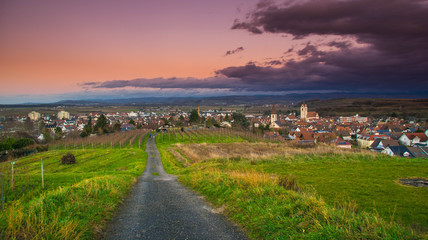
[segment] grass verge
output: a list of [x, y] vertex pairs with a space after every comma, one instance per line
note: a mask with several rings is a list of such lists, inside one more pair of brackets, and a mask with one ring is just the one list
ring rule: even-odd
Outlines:
[[[428, 176], [428, 161], [421, 159], [402, 159], [362, 152], [338, 150], [327, 146], [305, 149], [280, 144], [240, 142], [235, 144], [229, 141], [230, 137], [222, 140], [227, 144], [214, 144], [215, 140], [205, 143], [173, 143], [157, 142], [166, 171], [180, 176], [179, 180], [200, 192], [221, 209], [225, 209], [225, 213], [248, 231], [252, 238], [290, 239], [417, 239], [425, 237], [428, 224], [427, 204], [424, 200], [428, 195], [427, 188], [405, 187], [397, 183], [398, 178]], [[257, 180], [259, 175], [264, 176], [262, 181]], [[295, 176], [284, 180], [284, 176]]]

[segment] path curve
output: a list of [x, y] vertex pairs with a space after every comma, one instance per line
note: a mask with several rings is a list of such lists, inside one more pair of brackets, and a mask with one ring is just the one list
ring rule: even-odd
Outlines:
[[118, 211], [112, 221], [108, 224], [105, 236], [106, 239], [220, 239], [224, 240], [231, 239], [249, 239], [238, 228], [229, 222], [221, 215], [216, 213], [196, 194], [182, 185], [177, 181], [177, 177], [167, 174], [164, 170], [160, 159], [160, 155], [155, 144], [154, 137], [148, 139], [146, 150], [148, 154], [148, 158], [146, 168], [143, 174], [133, 188], [130, 194]]

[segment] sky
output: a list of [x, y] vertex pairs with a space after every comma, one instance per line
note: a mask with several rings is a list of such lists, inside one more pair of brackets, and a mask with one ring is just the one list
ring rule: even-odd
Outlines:
[[0, 0], [0, 104], [105, 98], [240, 95], [301, 93], [310, 92], [367, 92], [392, 93], [396, 92], [428, 94], [428, 0], [215, 0], [79, 0], [69, 1], [47, 0]]

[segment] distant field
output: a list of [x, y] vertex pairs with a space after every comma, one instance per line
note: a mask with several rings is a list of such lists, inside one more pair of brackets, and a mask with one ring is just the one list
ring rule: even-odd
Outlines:
[[362, 116], [370, 116], [374, 117], [385, 116], [389, 116], [393, 113], [401, 117], [409, 117], [428, 118], [428, 99], [352, 99], [348, 99], [342, 98], [344, 99], [316, 100], [305, 101], [310, 109], [317, 111], [322, 116], [328, 116], [353, 115], [358, 114]]
[[[51, 148], [57, 149], [14, 160], [14, 180], [12, 185], [11, 162], [4, 162], [0, 164], [0, 169], [3, 176], [3, 184], [6, 202], [4, 211], [0, 211], [0, 239], [92, 239], [99, 237], [107, 220], [111, 218], [117, 206], [129, 190], [136, 179], [144, 170], [147, 157], [144, 149], [147, 138], [143, 138], [145, 133], [140, 131], [141, 135], [129, 134], [126, 140], [113, 145], [93, 144], [97, 138], [79, 144], [60, 144]], [[61, 157], [67, 153], [75, 154], [77, 164], [65, 165], [61, 164]], [[44, 189], [42, 189], [42, 181], [41, 164], [43, 160]], [[142, 148], [138, 147], [141, 142]]]
[[[417, 177], [428, 178], [428, 160], [392, 158], [384, 155], [375, 155], [369, 152], [349, 152], [322, 146], [314, 149], [298, 148], [277, 143], [249, 143], [243, 138], [239, 144], [234, 142], [215, 144], [215, 139], [207, 139], [208, 143], [188, 144], [172, 145], [158, 140], [158, 145], [167, 171], [180, 175], [180, 180], [196, 189], [206, 196], [236, 221], [243, 224], [255, 238], [274, 238], [284, 234], [298, 238], [323, 238], [326, 228], [335, 228], [329, 234], [338, 238], [360, 238], [353, 227], [364, 223], [359, 220], [367, 211], [372, 227], [367, 233], [366, 239], [382, 237], [391, 239], [408, 238], [403, 235], [398, 234], [394, 222], [410, 228], [417, 232], [426, 234], [428, 230], [428, 188], [419, 188], [403, 186], [398, 183], [398, 179]], [[313, 221], [319, 221], [320, 226], [306, 219], [299, 226], [298, 219], [288, 219], [287, 211], [276, 209], [276, 204], [284, 200], [269, 191], [280, 191], [274, 187], [280, 183], [291, 188], [297, 187], [303, 202], [315, 195], [317, 204], [327, 204], [325, 210], [336, 217], [336, 209], [345, 209], [353, 214], [343, 216], [339, 219], [329, 220], [324, 224], [316, 215]], [[356, 220], [345, 233], [338, 230], [344, 228], [347, 217]], [[246, 192], [253, 189], [267, 193], [271, 198], [263, 199], [255, 192]], [[290, 225], [289, 231], [280, 227], [288, 221], [298, 221]], [[265, 229], [254, 229], [260, 220], [266, 224]], [[258, 209], [251, 217], [244, 214], [259, 207], [271, 210]], [[298, 231], [312, 231], [312, 237], [303, 234]], [[262, 214], [274, 214], [272, 220]], [[380, 228], [386, 235], [376, 235]], [[235, 188], [239, 184], [245, 184], [240, 188]], [[379, 214], [378, 220], [371, 219]], [[292, 203], [284, 202], [284, 206]], [[253, 219], [258, 215], [261, 219]], [[300, 226], [304, 223], [308, 228]], [[279, 211], [286, 215], [282, 217]], [[274, 235], [264, 235], [269, 232]], [[228, 181], [234, 182], [231, 186]], [[225, 141], [218, 138], [219, 142]], [[247, 200], [249, 205], [244, 205]]]

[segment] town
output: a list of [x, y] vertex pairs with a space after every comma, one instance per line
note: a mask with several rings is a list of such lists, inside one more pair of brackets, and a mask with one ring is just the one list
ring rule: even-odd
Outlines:
[[[280, 105], [264, 105], [266, 111], [255, 113], [232, 107], [227, 109], [203, 107], [198, 105], [186, 111], [176, 107], [154, 107], [139, 111], [96, 112], [71, 114], [67, 111], [61, 109], [55, 113], [47, 114], [42, 112], [32, 111], [26, 115], [0, 116], [0, 131], [3, 139], [12, 136], [32, 138], [39, 143], [47, 143], [65, 138], [79, 138], [99, 134], [137, 129], [148, 129], [162, 131], [166, 131], [170, 128], [178, 128], [183, 131], [195, 128], [233, 128], [252, 132], [275, 141], [289, 141], [305, 145], [326, 144], [333, 145], [339, 148], [360, 148], [394, 156], [413, 158], [415, 157], [428, 158], [428, 133], [426, 122], [412, 118], [404, 120], [395, 116], [388, 116], [376, 119], [357, 115], [351, 116], [320, 116], [316, 111], [311, 111], [307, 104], [302, 103], [299, 110], [277, 110]], [[104, 122], [102, 128], [88, 131], [88, 126], [96, 125], [100, 120]]]

